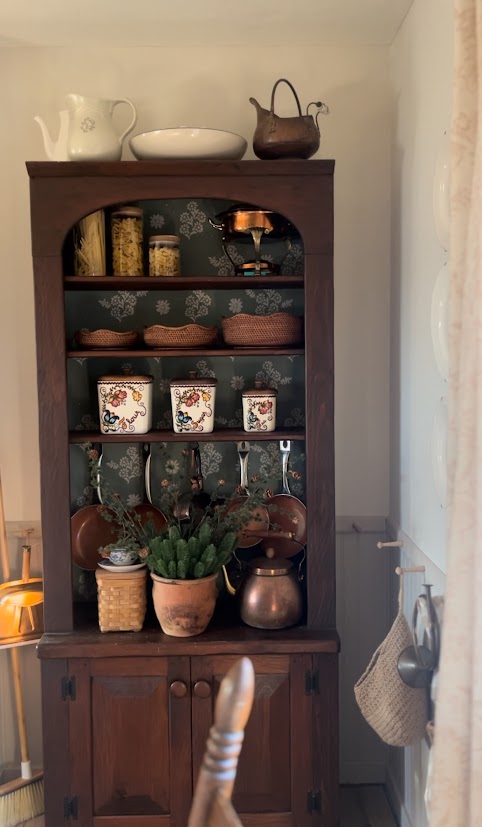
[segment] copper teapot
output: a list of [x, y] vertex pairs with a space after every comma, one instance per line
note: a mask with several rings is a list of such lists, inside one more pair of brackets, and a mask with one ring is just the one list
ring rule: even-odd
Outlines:
[[[240, 615], [243, 622], [252, 627], [263, 629], [283, 629], [300, 623], [303, 613], [303, 598], [301, 586], [302, 577], [301, 570], [305, 554], [297, 567], [289, 560], [275, 557], [275, 547], [266, 549], [265, 556], [249, 561], [246, 566], [247, 571], [238, 589], [232, 587], [225, 566], [223, 570], [227, 591], [238, 598]], [[274, 547], [276, 539], [289, 537], [294, 542], [292, 533], [268, 531], [252, 531], [258, 537], [272, 537]], [[303, 546], [299, 543], [300, 551]]]
[[[264, 109], [252, 96], [249, 100], [256, 108], [258, 121], [253, 140], [253, 149], [258, 158], [268, 160], [273, 159], [292, 158], [307, 159], [316, 153], [320, 144], [320, 132], [318, 122], [318, 115], [330, 113], [328, 106], [320, 101], [308, 103], [306, 115], [302, 114], [301, 106], [296, 92], [293, 86], [288, 80], [282, 78], [277, 80], [272, 90], [270, 110]], [[274, 100], [276, 89], [281, 82], [286, 83], [292, 91], [298, 108], [298, 116], [292, 117], [279, 117], [274, 112]], [[311, 106], [317, 106], [315, 120], [308, 110]]]

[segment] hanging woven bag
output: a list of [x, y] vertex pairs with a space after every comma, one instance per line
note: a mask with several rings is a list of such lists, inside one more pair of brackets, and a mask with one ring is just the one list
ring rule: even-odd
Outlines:
[[362, 714], [368, 723], [383, 741], [390, 745], [404, 747], [419, 741], [424, 737], [428, 720], [428, 701], [426, 689], [411, 688], [403, 682], [398, 672], [398, 659], [403, 650], [413, 645], [413, 636], [403, 612], [403, 575], [400, 576], [399, 609], [393, 624], [387, 636], [374, 653], [367, 668], [355, 685], [355, 697]]

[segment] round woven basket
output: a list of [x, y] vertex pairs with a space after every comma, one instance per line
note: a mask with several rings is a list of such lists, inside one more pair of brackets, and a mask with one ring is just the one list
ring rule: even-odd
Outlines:
[[106, 329], [99, 329], [94, 331], [86, 331], [80, 330], [76, 332], [74, 338], [78, 347], [89, 348], [107, 348], [111, 349], [122, 348], [129, 348], [134, 346], [138, 343], [139, 336], [136, 331], [119, 332]]
[[215, 344], [217, 336], [217, 327], [207, 327], [195, 324], [189, 324], [181, 327], [170, 327], [159, 325], [155, 325], [145, 328], [144, 333], [144, 341], [149, 347], [158, 348], [184, 348], [207, 347]]
[[279, 312], [269, 315], [263, 316], [240, 313], [223, 320], [222, 324], [224, 340], [226, 344], [239, 347], [275, 347], [298, 344], [303, 341], [303, 318], [284, 312]]

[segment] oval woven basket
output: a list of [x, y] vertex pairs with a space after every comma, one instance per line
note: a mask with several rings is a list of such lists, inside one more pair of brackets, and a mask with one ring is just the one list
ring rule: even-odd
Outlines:
[[263, 316], [240, 313], [223, 320], [222, 325], [225, 344], [241, 347], [275, 347], [298, 344], [303, 341], [303, 318], [284, 312], [279, 312], [269, 315]]
[[144, 341], [149, 347], [158, 348], [186, 348], [207, 347], [215, 344], [217, 336], [217, 327], [207, 327], [195, 324], [189, 324], [181, 327], [170, 327], [159, 325], [155, 325], [145, 328], [144, 333]]
[[122, 348], [129, 348], [134, 346], [138, 343], [139, 337], [138, 333], [135, 331], [119, 332], [106, 329], [100, 329], [93, 331], [78, 330], [75, 334], [74, 338], [78, 347], [88, 348], [107, 348], [111, 349]]

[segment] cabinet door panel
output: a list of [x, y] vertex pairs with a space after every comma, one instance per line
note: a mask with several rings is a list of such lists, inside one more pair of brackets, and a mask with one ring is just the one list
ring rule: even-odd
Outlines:
[[[307, 759], [302, 750], [311, 751], [302, 740], [311, 738], [311, 705], [294, 696], [294, 686], [302, 680], [296, 680], [296, 674], [302, 674], [304, 683], [304, 668], [311, 666], [311, 658], [302, 656], [296, 659], [289, 656], [253, 656], [252, 660], [256, 675], [255, 696], [252, 710], [245, 732], [245, 737], [239, 761], [233, 797], [233, 803], [243, 822], [251, 827], [279, 824], [283, 827], [303, 827], [306, 810], [306, 795], [310, 787], [311, 757]], [[192, 658], [192, 683], [200, 680], [207, 681], [211, 687], [211, 696], [198, 698], [193, 692], [193, 772], [195, 781], [200, 768], [209, 730], [213, 720], [214, 705], [222, 678], [237, 659], [236, 655]], [[299, 760], [304, 767], [308, 761], [310, 769], [308, 777], [301, 778], [301, 792], [295, 790], [294, 780], [300, 781], [296, 765]], [[294, 733], [294, 722], [302, 731]], [[299, 703], [299, 712], [294, 708]]]
[[[99, 824], [108, 827], [117, 823], [120, 817], [125, 827], [157, 827], [174, 823], [174, 813], [182, 820], [187, 818], [186, 795], [191, 793], [191, 778], [189, 768], [190, 740], [189, 663], [188, 658], [115, 658], [70, 663], [77, 676], [77, 698], [71, 705], [71, 753], [74, 766], [72, 790], [79, 798], [79, 816], [81, 825]], [[174, 679], [186, 683], [186, 697], [172, 698], [169, 688]], [[178, 792], [180, 784], [185, 791], [182, 799]]]

